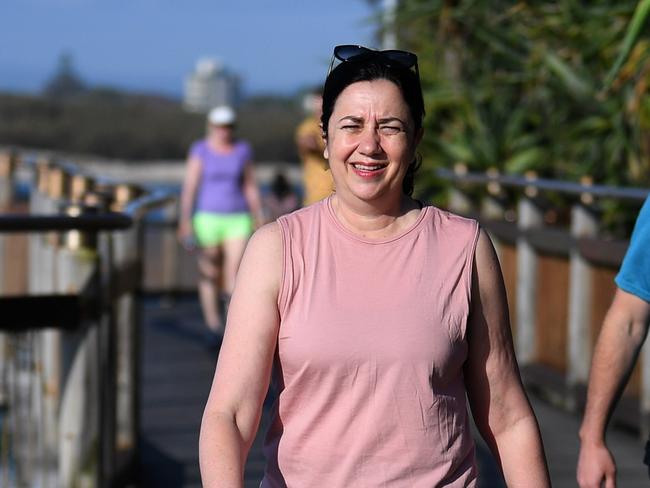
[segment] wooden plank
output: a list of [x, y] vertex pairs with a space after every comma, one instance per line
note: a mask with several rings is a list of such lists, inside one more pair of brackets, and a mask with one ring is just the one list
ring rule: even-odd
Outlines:
[[569, 263], [568, 259], [551, 255], [541, 254], [538, 258], [538, 295], [541, 299], [537, 301], [536, 315], [537, 358], [539, 363], [550, 367], [560, 372], [565, 373], [567, 367], [568, 311]]
[[[23, 295], [28, 293], [28, 234], [5, 234], [0, 237], [3, 241], [2, 272], [0, 289], [3, 295]], [[11, 204], [7, 209], [8, 212], [20, 214], [26, 214], [28, 211], [27, 203], [22, 202]]]
[[581, 238], [576, 241], [581, 254], [586, 259], [596, 265], [618, 269], [619, 268], [630, 241], [616, 241], [599, 238]]

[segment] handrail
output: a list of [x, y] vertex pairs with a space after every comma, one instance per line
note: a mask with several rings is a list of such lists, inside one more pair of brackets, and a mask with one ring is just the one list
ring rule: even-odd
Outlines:
[[444, 180], [477, 184], [497, 183], [505, 187], [514, 187], [523, 188], [532, 187], [540, 190], [560, 192], [579, 195], [588, 194], [596, 197], [643, 201], [650, 195], [650, 188], [630, 187], [617, 187], [605, 185], [576, 183], [549, 179], [486, 173], [459, 172], [446, 168], [436, 169], [436, 175]]
[[58, 215], [38, 215], [6, 214], [0, 215], [0, 233], [17, 232], [42, 231], [42, 232], [79, 230], [86, 231], [102, 231], [127, 229], [133, 225], [133, 218], [127, 215], [116, 212], [106, 212], [101, 214], [83, 214], [78, 216]]
[[153, 192], [137, 198], [128, 204], [123, 212], [134, 220], [138, 220], [149, 211], [164, 204], [174, 202], [177, 198], [177, 193], [169, 190], [154, 190]]
[[134, 200], [126, 206], [124, 212], [105, 212], [94, 214], [82, 214], [77, 216], [61, 215], [42, 215], [4, 214], [0, 215], [0, 233], [39, 231], [43, 232], [80, 230], [81, 231], [99, 231], [122, 230], [130, 228], [134, 222], [142, 217], [148, 212], [167, 203], [173, 202], [178, 196], [175, 192], [161, 190], [145, 195]]

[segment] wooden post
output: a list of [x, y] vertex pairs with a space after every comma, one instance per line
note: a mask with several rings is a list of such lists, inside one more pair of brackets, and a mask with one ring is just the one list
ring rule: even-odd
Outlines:
[[[487, 193], [483, 198], [481, 202], [481, 211], [480, 209], [481, 218], [489, 220], [504, 221], [505, 211], [502, 197], [503, 191], [500, 184], [496, 181], [490, 181], [486, 187]], [[491, 238], [498, 256], [501, 258], [501, 248], [499, 239], [491, 235]], [[487, 171], [488, 176], [495, 178], [500, 174], [496, 168], [492, 168]]]
[[[93, 323], [82, 331], [63, 334], [61, 338], [62, 348], [62, 356], [61, 360], [63, 372], [60, 377], [61, 396], [58, 417], [60, 431], [58, 438], [58, 487], [67, 488], [87, 484], [96, 485], [95, 481], [100, 462], [99, 456], [100, 428], [100, 385], [99, 328]], [[88, 288], [92, 289], [90, 280], [96, 275], [98, 257], [92, 236], [74, 231], [66, 233], [63, 240], [63, 244], [57, 255], [58, 267], [56, 290], [61, 293], [81, 293]], [[80, 215], [84, 209], [79, 204], [72, 204], [64, 210], [69, 215]]]
[[[463, 183], [456, 182], [450, 186], [448, 207], [450, 211], [463, 215], [469, 214], [472, 209], [473, 205], [470, 198], [462, 191]], [[459, 178], [468, 172], [466, 165], [458, 162], [454, 167], [454, 172]]]
[[17, 159], [15, 154], [11, 152], [0, 153], [0, 204], [4, 209], [9, 203], [13, 201], [14, 193], [14, 176]]
[[[116, 405], [117, 410], [115, 443], [119, 459], [126, 464], [135, 462], [138, 427], [138, 363], [140, 354], [137, 300], [141, 279], [141, 249], [138, 228], [135, 226], [125, 231], [113, 232], [113, 266], [116, 271], [116, 295], [114, 299], [114, 311], [116, 331]], [[128, 203], [137, 197], [138, 193], [134, 188], [129, 191], [116, 189], [116, 199], [111, 207], [113, 211], [123, 211]]]
[[101, 316], [99, 320], [99, 341], [97, 345], [97, 352], [99, 372], [99, 438], [98, 467], [96, 475], [97, 488], [113, 488], [116, 473], [117, 403], [117, 334], [115, 316], [114, 256], [113, 237], [110, 233], [103, 233], [98, 236], [98, 247], [101, 258], [100, 264]]
[[[168, 295], [168, 301], [167, 305], [170, 305], [172, 294], [180, 287], [179, 258], [179, 243], [176, 234], [176, 228], [165, 226], [162, 231], [163, 232], [161, 249], [163, 262], [162, 287]], [[179, 215], [179, 209], [178, 202], [174, 202], [165, 206], [163, 210], [163, 219], [165, 223], [170, 222], [176, 222]]]
[[[536, 327], [537, 287], [537, 253], [524, 235], [517, 238], [517, 290], [516, 309], [517, 335], [516, 350], [519, 363], [523, 365], [533, 362], [536, 356]], [[531, 186], [526, 189], [525, 194], [518, 202], [518, 226], [521, 231], [541, 227], [543, 223], [543, 213], [534, 200], [537, 195], [536, 187]]]
[[[570, 394], [566, 400], [568, 408], [575, 410], [579, 409], [580, 393], [577, 389], [582, 385], [586, 385], [588, 379], [591, 354], [591, 333], [592, 283], [591, 264], [580, 254], [579, 250], [575, 244], [570, 251], [570, 270], [568, 324], [569, 332], [568, 356], [567, 361], [568, 367], [566, 380]], [[572, 207], [571, 214], [571, 234], [574, 239], [585, 237], [595, 237], [598, 232], [598, 221], [594, 213], [586, 205], [577, 204]]]
[[86, 175], [79, 174], [71, 175], [68, 198], [70, 202], [77, 203], [82, 202], [88, 193], [93, 190], [95, 183], [93, 179]]
[[[58, 423], [57, 414], [60, 400], [61, 350], [61, 333], [55, 329], [34, 333], [34, 357], [37, 379], [34, 383], [35, 387], [32, 392], [33, 410], [39, 416], [32, 421], [40, 427], [36, 431], [36, 458], [40, 459], [42, 483], [46, 486], [55, 485], [58, 457]], [[29, 238], [29, 254], [28, 287], [30, 294], [44, 294], [53, 293], [56, 288], [56, 240], [39, 233], [32, 233]], [[36, 186], [30, 197], [30, 214], [56, 214], [58, 202], [57, 198], [58, 191], [53, 191], [51, 197], [49, 193], [53, 190], [58, 190], [63, 183], [63, 176], [56, 178], [57, 184], [50, 180], [52, 163], [49, 159], [41, 159], [37, 164]]]
[[[0, 212], [6, 212], [9, 208], [14, 197], [14, 175], [16, 163], [16, 155], [10, 152], [5, 152], [0, 155]], [[8, 356], [8, 337], [4, 334], [0, 334], [0, 405], [5, 405], [7, 401], [8, 392], [7, 390], [8, 386], [5, 382]], [[5, 262], [10, 257], [6, 255], [6, 245], [8, 236], [5, 234], [0, 234], [0, 295], [6, 292], [6, 287], [5, 280], [12, 278], [6, 275], [4, 268]]]

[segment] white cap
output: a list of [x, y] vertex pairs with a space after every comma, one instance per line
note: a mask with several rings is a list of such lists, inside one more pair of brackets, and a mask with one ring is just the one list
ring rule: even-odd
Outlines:
[[210, 124], [223, 126], [224, 125], [232, 125], [236, 120], [236, 115], [234, 111], [231, 107], [223, 105], [213, 108], [208, 114], [207, 120]]

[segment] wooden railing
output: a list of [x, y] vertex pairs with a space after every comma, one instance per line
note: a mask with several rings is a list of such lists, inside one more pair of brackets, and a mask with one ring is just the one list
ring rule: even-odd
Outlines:
[[[622, 188], [591, 184], [587, 178], [581, 184], [536, 178], [533, 173], [523, 177], [501, 175], [494, 171], [482, 174], [469, 173], [461, 167], [454, 170], [439, 170], [436, 176], [451, 182], [448, 201], [450, 210], [476, 218], [491, 235], [500, 259], [508, 296], [511, 320], [517, 355], [528, 387], [537, 390], [565, 408], [575, 411], [583, 409], [592, 352], [603, 319], [615, 291], [614, 279], [628, 244], [627, 240], [615, 240], [603, 235], [600, 217], [600, 203], [606, 199], [628, 202], [635, 215], [650, 192], [649, 188]], [[650, 417], [650, 346], [646, 346], [614, 420], [639, 429], [642, 435], [647, 435]], [[570, 208], [557, 209], [546, 196], [551, 193], [566, 201]], [[559, 211], [569, 216], [564, 226], [552, 222]]]
[[139, 324], [138, 301], [142, 286], [143, 240], [143, 218], [149, 210], [175, 204], [175, 194], [148, 192], [134, 186], [99, 180], [82, 173], [72, 165], [43, 160], [19, 162], [33, 171], [32, 188], [28, 205], [16, 206], [13, 193], [15, 169], [19, 161], [16, 155], [0, 155], [0, 205], [4, 211], [0, 218], [0, 378], [1, 429], [0, 442], [0, 486], [107, 487], [124, 485], [135, 467], [138, 425], [139, 357]]

